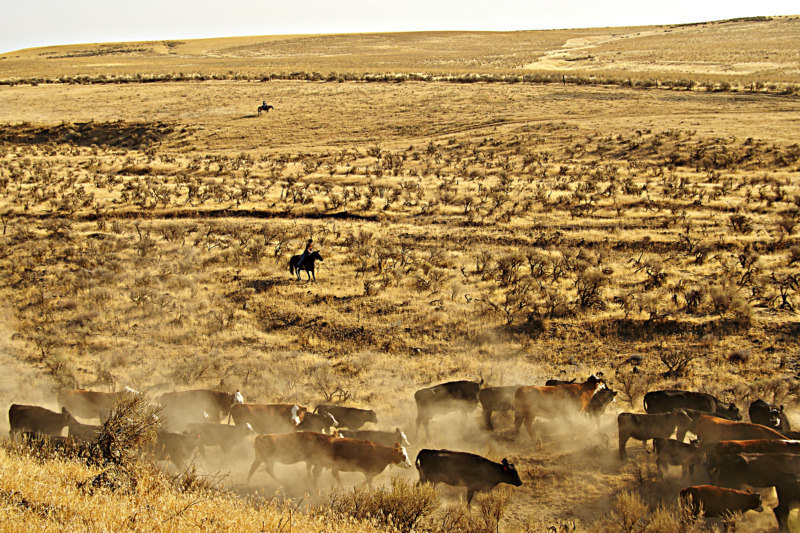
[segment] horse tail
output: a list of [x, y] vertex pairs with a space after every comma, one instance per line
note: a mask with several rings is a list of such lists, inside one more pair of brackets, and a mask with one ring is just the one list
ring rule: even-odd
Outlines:
[[289, 260], [289, 270], [290, 274], [294, 274], [294, 269], [295, 271], [294, 265], [293, 258]]

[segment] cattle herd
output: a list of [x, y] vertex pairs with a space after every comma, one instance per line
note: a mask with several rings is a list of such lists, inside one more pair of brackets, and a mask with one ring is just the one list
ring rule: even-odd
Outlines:
[[[620, 459], [627, 459], [626, 447], [629, 440], [652, 441], [658, 470], [664, 475], [670, 465], [681, 467], [683, 477], [691, 482], [705, 482], [679, 491], [680, 504], [692, 512], [715, 516], [761, 509], [761, 496], [748, 488], [776, 488], [779, 504], [773, 509], [781, 529], [786, 528], [789, 510], [800, 502], [800, 439], [800, 433], [792, 431], [782, 408], [757, 400], [750, 404], [748, 422], [743, 422], [738, 407], [706, 393], [677, 390], [649, 391], [644, 397], [644, 413], [620, 413], [617, 418]], [[205, 459], [209, 448], [218, 448], [223, 457], [240, 450], [252, 435], [253, 462], [248, 473], [248, 483], [260, 465], [275, 480], [274, 464], [304, 464], [313, 486], [326, 468], [340, 484], [339, 472], [361, 472], [368, 484], [391, 464], [410, 469], [409, 440], [399, 427], [392, 430], [362, 429], [366, 424], [379, 424], [374, 410], [328, 404], [318, 404], [313, 411], [296, 404], [246, 404], [242, 394], [200, 389], [165, 393], [155, 398], [162, 424], [152, 451], [157, 459], [170, 461], [182, 469], [195, 450]], [[480, 404], [486, 431], [494, 431], [493, 412], [513, 411], [513, 434], [523, 429], [533, 438], [536, 418], [555, 420], [584, 416], [598, 420], [616, 395], [599, 375], [591, 375], [584, 382], [549, 380], [542, 386], [518, 385], [486, 388], [482, 381], [453, 381], [418, 390], [414, 395], [417, 410], [416, 437], [430, 439], [429, 423], [437, 416], [459, 411], [467, 416]], [[22, 433], [36, 433], [62, 439], [90, 442], [97, 436], [102, 426], [80, 423], [76, 418], [104, 420], [123, 397], [139, 393], [129, 389], [111, 393], [82, 390], [60, 390], [57, 396], [60, 412], [37, 406], [13, 404], [8, 413], [12, 440]], [[466, 488], [467, 506], [476, 492], [490, 490], [502, 482], [520, 487], [522, 482], [515, 466], [504, 458], [499, 463], [472, 453], [440, 449], [421, 449], [415, 459], [420, 482], [442, 483]], [[696, 439], [684, 442], [690, 432]]]

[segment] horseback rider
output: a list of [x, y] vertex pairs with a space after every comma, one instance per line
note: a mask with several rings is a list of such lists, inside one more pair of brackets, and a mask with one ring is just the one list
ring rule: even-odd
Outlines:
[[306, 246], [300, 257], [297, 261], [296, 268], [298, 271], [302, 266], [305, 260], [313, 251], [313, 239], [308, 239]]
[[266, 101], [264, 101], [266, 100], [262, 101], [262, 108], [266, 109], [267, 107]]

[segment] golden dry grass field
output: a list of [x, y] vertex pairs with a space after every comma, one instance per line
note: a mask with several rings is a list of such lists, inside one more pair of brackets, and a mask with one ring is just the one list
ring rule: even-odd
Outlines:
[[[743, 407], [757, 397], [787, 405], [790, 420], [798, 424], [800, 303], [800, 99], [790, 94], [644, 89], [589, 85], [418, 82], [388, 83], [227, 80], [152, 83], [12, 85], [0, 87], [0, 354], [5, 376], [1, 402], [55, 405], [53, 386], [137, 388], [153, 393], [200, 386], [242, 391], [249, 402], [294, 402], [312, 407], [338, 387], [350, 394], [347, 405], [374, 407], [384, 428], [402, 427], [410, 435], [412, 456], [422, 447], [448, 447], [513, 460], [525, 485], [489, 498], [470, 516], [452, 514], [463, 507], [459, 490], [440, 489], [440, 506], [424, 527], [480, 530], [480, 513], [501, 506], [500, 531], [540, 531], [574, 522], [582, 530], [620, 530], [631, 515], [642, 517], [637, 530], [677, 530], [676, 491], [684, 486], [676, 470], [660, 478], [643, 446], [629, 443], [630, 463], [616, 460], [616, 412], [642, 411], [641, 396], [649, 389], [676, 387], [709, 391]], [[6, 54], [0, 61], [0, 78], [185, 72], [365, 71], [479, 72], [573, 67], [554, 50], [591, 54], [598, 68], [672, 76], [735, 74], [747, 82], [798, 83], [798, 18], [674, 27], [451, 35], [429, 34], [260, 38], [51, 48]], [[465, 421], [454, 415], [433, 420], [431, 438], [415, 434], [413, 392], [422, 387], [454, 379], [484, 379], [489, 385], [540, 384], [550, 377], [583, 377], [602, 370], [619, 399], [600, 420], [544, 425], [537, 439], [513, 435], [509, 417], [499, 418], [495, 435], [482, 430], [478, 412]], [[326, 495], [304, 498], [305, 484], [279, 485], [260, 472], [249, 487], [243, 481], [252, 457], [244, 452], [238, 461], [198, 460], [199, 471], [228, 473], [219, 485], [254, 500], [234, 503], [236, 514], [276, 493], [302, 508], [326, 501]], [[63, 498], [84, 528], [133, 526], [86, 514], [84, 499], [63, 482], [60, 495], [24, 494], [27, 500]], [[292, 279], [286, 264], [312, 237], [323, 257], [315, 283]], [[165, 526], [160, 521], [185, 504], [176, 495], [141, 529], [202, 527], [201, 513]], [[775, 496], [767, 492], [765, 512], [746, 514], [740, 530], [775, 530]], [[63, 515], [25, 510], [49, 528], [69, 522]], [[111, 515], [122, 515], [137, 503], [110, 496]], [[315, 530], [320, 514], [310, 513], [295, 527]], [[13, 449], [0, 456], [0, 469], [15, 468]], [[382, 473], [379, 485], [397, 474], [415, 481], [414, 470]], [[276, 109], [257, 117], [255, 108], [264, 98]], [[278, 476], [302, 475], [302, 468], [278, 467]], [[266, 521], [287, 510], [261, 509]], [[343, 475], [346, 486], [357, 485], [361, 476]], [[48, 467], [52, 470], [79, 468], [68, 462]], [[13, 489], [1, 489], [0, 497], [14, 500]], [[770, 34], [769, 48], [755, 44]]]

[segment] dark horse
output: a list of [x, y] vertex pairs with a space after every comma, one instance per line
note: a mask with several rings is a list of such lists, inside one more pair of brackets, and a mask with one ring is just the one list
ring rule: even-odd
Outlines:
[[257, 108], [257, 112], [259, 116], [260, 115], [262, 111], [267, 112], [269, 112], [270, 109], [274, 109], [275, 108], [271, 105], [266, 105], [262, 104]]
[[305, 270], [308, 277], [308, 281], [312, 279], [316, 282], [314, 264], [316, 260], [323, 261], [323, 260], [318, 251], [315, 251], [306, 257], [302, 265], [298, 266], [297, 264], [301, 256], [299, 255], [292, 256], [289, 262], [289, 272], [296, 275], [299, 282], [300, 278], [300, 271]]

